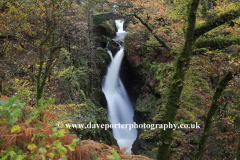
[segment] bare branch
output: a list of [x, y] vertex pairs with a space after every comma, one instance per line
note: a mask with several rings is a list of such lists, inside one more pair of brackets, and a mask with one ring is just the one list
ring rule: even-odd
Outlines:
[[144, 22], [144, 20], [135, 13], [134, 12], [133, 16], [140, 20], [141, 23], [150, 31], [159, 42], [161, 44], [163, 44], [161, 45], [169, 51], [172, 49], [159, 37], [161, 36], [159, 36], [154, 33], [153, 34], [153, 29], [152, 28], [148, 23]]

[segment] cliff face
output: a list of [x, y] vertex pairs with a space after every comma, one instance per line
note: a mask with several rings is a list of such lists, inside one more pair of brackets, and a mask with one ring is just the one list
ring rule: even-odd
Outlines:
[[[149, 39], [148, 32], [142, 32], [138, 34], [136, 33], [129, 33], [125, 38], [125, 49], [126, 61], [128, 64], [128, 71], [131, 91], [132, 89], [135, 95], [135, 99], [134, 108], [134, 121], [139, 124], [151, 124], [155, 123], [152, 118], [156, 115], [157, 108], [160, 104], [160, 96], [155, 90], [156, 84], [151, 73], [150, 72], [149, 67], [146, 66], [147, 58], [150, 58], [151, 61], [157, 59], [160, 55], [155, 55], [149, 56], [148, 53], [149, 51], [145, 48], [138, 47], [139, 45], [135, 43], [136, 39], [141, 41], [143, 44]], [[144, 129], [138, 129], [138, 137], [133, 146], [133, 154], [145, 154], [150, 157], [154, 157], [154, 155], [150, 153], [153, 148], [157, 147], [158, 137], [159, 136], [155, 136], [150, 138], [143, 139], [140, 135], [144, 133]], [[157, 52], [161, 52], [158, 49]]]

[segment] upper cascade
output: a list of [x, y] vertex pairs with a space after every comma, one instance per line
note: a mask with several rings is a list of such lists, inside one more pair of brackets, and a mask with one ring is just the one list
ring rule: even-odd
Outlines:
[[116, 33], [116, 37], [112, 40], [117, 41], [122, 41], [123, 43], [124, 39], [124, 38], [127, 32], [123, 30], [123, 26], [124, 22], [123, 20], [115, 20], [116, 28], [117, 26], [118, 32]]

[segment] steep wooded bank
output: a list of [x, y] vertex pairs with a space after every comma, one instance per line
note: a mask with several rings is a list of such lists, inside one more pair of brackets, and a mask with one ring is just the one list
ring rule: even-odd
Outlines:
[[[240, 157], [239, 115], [240, 87], [239, 68], [240, 58], [239, 54], [240, 12], [239, 1], [222, 0], [218, 1], [209, 0], [171, 1], [139, 0], [117, 1], [113, 0], [105, 1], [94, 1], [90, 0], [78, 1], [65, 0], [61, 1], [46, 0], [36, 1], [8, 1], [0, 3], [0, 72], [0, 93], [11, 97], [17, 92], [19, 101], [26, 103], [32, 113], [18, 110], [23, 107], [16, 98], [14, 104], [10, 98], [6, 104], [0, 102], [0, 118], [1, 129], [11, 134], [11, 130], [18, 132], [20, 128], [25, 133], [25, 119], [32, 117], [44, 127], [45, 123], [59, 124], [109, 124], [107, 117], [107, 104], [101, 86], [101, 81], [111, 60], [109, 55], [104, 48], [108, 45], [114, 56], [120, 47], [112, 39], [116, 34], [115, 20], [105, 20], [91, 17], [97, 13], [115, 10], [124, 17], [129, 17], [126, 27], [128, 33], [125, 38], [125, 54], [121, 70], [121, 78], [134, 105], [134, 120], [139, 124], [161, 124], [170, 122], [178, 125], [183, 124], [200, 124], [200, 128], [196, 129], [185, 128], [173, 130], [154, 129], [138, 129], [139, 135], [133, 146], [133, 154], [141, 154], [156, 159], [234, 159]], [[81, 141], [89, 139], [111, 145], [117, 143], [112, 135], [112, 131], [99, 128], [91, 129], [71, 129], [71, 133], [75, 133]], [[47, 153], [40, 145], [46, 146], [35, 139], [33, 145], [29, 139], [29, 147], [21, 148], [25, 152], [34, 157], [33, 150], [49, 158], [54, 155], [55, 159], [60, 158], [58, 154], [65, 153], [64, 145], [72, 142], [62, 144], [55, 142], [55, 151], [51, 146]], [[109, 155], [111, 147], [90, 141], [84, 141], [88, 159], [97, 159], [96, 153], [102, 155], [102, 150], [106, 149]], [[5, 151], [0, 154], [1, 158], [18, 151], [4, 144], [4, 140], [0, 139], [0, 146]], [[94, 144], [101, 147], [101, 152], [91, 152], [91, 148]], [[53, 116], [53, 111], [60, 115], [54, 120], [46, 119], [49, 115]], [[54, 129], [51, 134], [62, 136], [63, 131]], [[19, 127], [13, 127], [13, 122], [17, 120], [16, 116], [20, 118]], [[65, 155], [80, 156], [70, 151], [74, 141]], [[42, 99], [50, 99], [44, 103], [47, 111], [41, 111], [43, 103]], [[8, 131], [4, 129], [5, 125], [9, 125]], [[15, 155], [21, 157], [22, 151]], [[45, 140], [40, 136], [38, 140]], [[9, 140], [7, 144], [14, 141]], [[36, 124], [31, 124], [37, 128]], [[53, 143], [51, 139], [48, 143]]]
[[[103, 94], [101, 88], [101, 78], [105, 73], [106, 66], [110, 60], [109, 56], [106, 52], [96, 48], [93, 43], [92, 30], [92, 20], [90, 16], [94, 11], [87, 8], [97, 4], [86, 1], [84, 6], [72, 1], [57, 1], [59, 2], [46, 1], [28, 2], [24, 1], [18, 2], [7, 1], [0, 4], [1, 28], [0, 38], [1, 48], [1, 63], [0, 67], [1, 77], [1, 93], [10, 97], [16, 93], [20, 95], [20, 100], [35, 108], [38, 104], [37, 103], [41, 98], [46, 99], [52, 94], [55, 101], [55, 105], [49, 105], [48, 110], [56, 112], [60, 114], [59, 118], [52, 122], [55, 126], [57, 123], [82, 124], [91, 122], [93, 124], [108, 124], [107, 114], [107, 110], [101, 106], [101, 102]], [[78, 137], [82, 139], [90, 139], [103, 142], [110, 145], [117, 143], [112, 135], [111, 130], [103, 130], [96, 128], [94, 129], [72, 129], [72, 133], [77, 133]]]

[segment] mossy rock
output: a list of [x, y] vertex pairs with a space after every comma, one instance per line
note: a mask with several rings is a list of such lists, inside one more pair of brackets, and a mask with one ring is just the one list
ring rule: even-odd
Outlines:
[[104, 16], [94, 16], [93, 18], [93, 22], [95, 26], [98, 26], [105, 21], [106, 21], [106, 17]]
[[99, 58], [99, 61], [102, 61], [100, 63], [106, 62], [108, 64], [111, 60], [110, 56], [109, 55], [106, 50], [100, 47], [99, 46], [96, 50], [97, 53]]
[[100, 26], [101, 26], [105, 28], [110, 32], [112, 32], [110, 34], [116, 35], [117, 29], [116, 28], [115, 21], [113, 20], [108, 20], [110, 21], [106, 21], [100, 24]]
[[100, 47], [98, 47], [95, 51], [96, 57], [97, 55], [97, 60], [95, 60], [98, 72], [98, 74], [99, 72], [101, 77], [104, 76], [106, 70], [106, 66], [111, 62], [111, 59], [109, 55], [106, 50]]
[[106, 36], [103, 36], [103, 42], [107, 44], [108, 44], [108, 49], [112, 52], [113, 56], [117, 53], [118, 50], [120, 50], [120, 48], [119, 44], [118, 44], [110, 38]]
[[117, 29], [116, 31], [115, 21], [113, 20], [109, 20], [111, 21], [106, 21], [101, 23], [101, 24], [97, 27], [101, 29], [100, 34], [103, 35], [107, 36], [108, 37], [113, 38], [117, 35], [116, 34]]
[[115, 21], [111, 20], [109, 21], [105, 21], [98, 25], [93, 28], [95, 36], [95, 42], [99, 44], [100, 44], [100, 46], [104, 48], [104, 46], [105, 48], [108, 41], [108, 39], [104, 37], [107, 37], [112, 40], [116, 35], [116, 30]]

